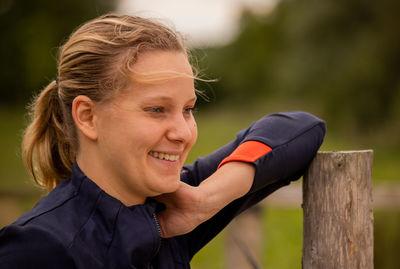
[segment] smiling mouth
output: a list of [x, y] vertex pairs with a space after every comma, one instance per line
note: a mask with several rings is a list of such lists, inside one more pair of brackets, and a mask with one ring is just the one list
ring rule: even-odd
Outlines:
[[166, 153], [158, 152], [154, 151], [150, 151], [149, 154], [150, 155], [156, 158], [163, 160], [171, 161], [175, 161], [179, 160], [179, 155], [168, 154]]

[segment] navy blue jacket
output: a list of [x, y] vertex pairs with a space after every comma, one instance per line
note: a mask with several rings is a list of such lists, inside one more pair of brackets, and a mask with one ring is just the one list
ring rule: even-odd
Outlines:
[[12, 224], [3, 228], [0, 232], [0, 268], [31, 268], [52, 269], [75, 268], [84, 269], [97, 268], [190, 268], [189, 263], [194, 254], [198, 251], [214, 237], [238, 214], [279, 188], [299, 178], [303, 173], [321, 145], [325, 132], [325, 123], [312, 115], [302, 112], [286, 112], [267, 116], [255, 122], [248, 128], [238, 133], [235, 140], [207, 156], [197, 159], [194, 164], [183, 167], [181, 179], [190, 185], [197, 186], [217, 169], [219, 164], [228, 156], [238, 155], [239, 161], [243, 156], [243, 150], [237, 155], [238, 150], [249, 141], [257, 141], [267, 146], [249, 159], [244, 156], [243, 161], [251, 162], [257, 167], [253, 185], [246, 195], [232, 202], [215, 215], [188, 234], [166, 239], [161, 239], [156, 218], [156, 214], [163, 206], [151, 199], [147, 200], [145, 204], [128, 207], [107, 194], [85, 175], [75, 163], [73, 167], [72, 176], [60, 184], [44, 198], [32, 209]]

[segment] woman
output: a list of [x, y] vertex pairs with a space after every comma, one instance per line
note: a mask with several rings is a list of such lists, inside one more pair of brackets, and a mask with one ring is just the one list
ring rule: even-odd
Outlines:
[[188, 153], [196, 140], [197, 131], [192, 112], [196, 101], [195, 76], [189, 63], [189, 57], [180, 35], [157, 23], [142, 18], [119, 15], [106, 15], [82, 25], [70, 38], [60, 50], [57, 79], [49, 84], [36, 99], [32, 107], [33, 119], [26, 131], [23, 142], [23, 159], [38, 184], [52, 191], [32, 209], [0, 232], [0, 268], [190, 268], [189, 263], [194, 254], [215, 236], [237, 215], [279, 188], [300, 177], [321, 145], [325, 131], [324, 122], [309, 114], [301, 112], [278, 113], [264, 117], [239, 133], [235, 140], [207, 156], [199, 159], [192, 165], [183, 166]]

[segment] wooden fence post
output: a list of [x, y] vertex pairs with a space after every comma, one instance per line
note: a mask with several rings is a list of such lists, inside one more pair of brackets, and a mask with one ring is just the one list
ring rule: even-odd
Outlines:
[[333, 268], [344, 269], [373, 269], [373, 224], [372, 201], [372, 182], [371, 178], [373, 154], [373, 150], [363, 151], [319, 152], [304, 177], [303, 188], [303, 259], [302, 263], [304, 269], [319, 268], [329, 269]]

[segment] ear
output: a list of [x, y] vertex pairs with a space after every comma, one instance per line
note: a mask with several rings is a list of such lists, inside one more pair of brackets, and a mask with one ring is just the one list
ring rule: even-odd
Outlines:
[[97, 140], [98, 134], [96, 126], [96, 122], [95, 105], [93, 101], [88, 97], [83, 95], [79, 95], [73, 100], [72, 107], [72, 115], [74, 120], [77, 127], [82, 133], [85, 136], [91, 140]]

